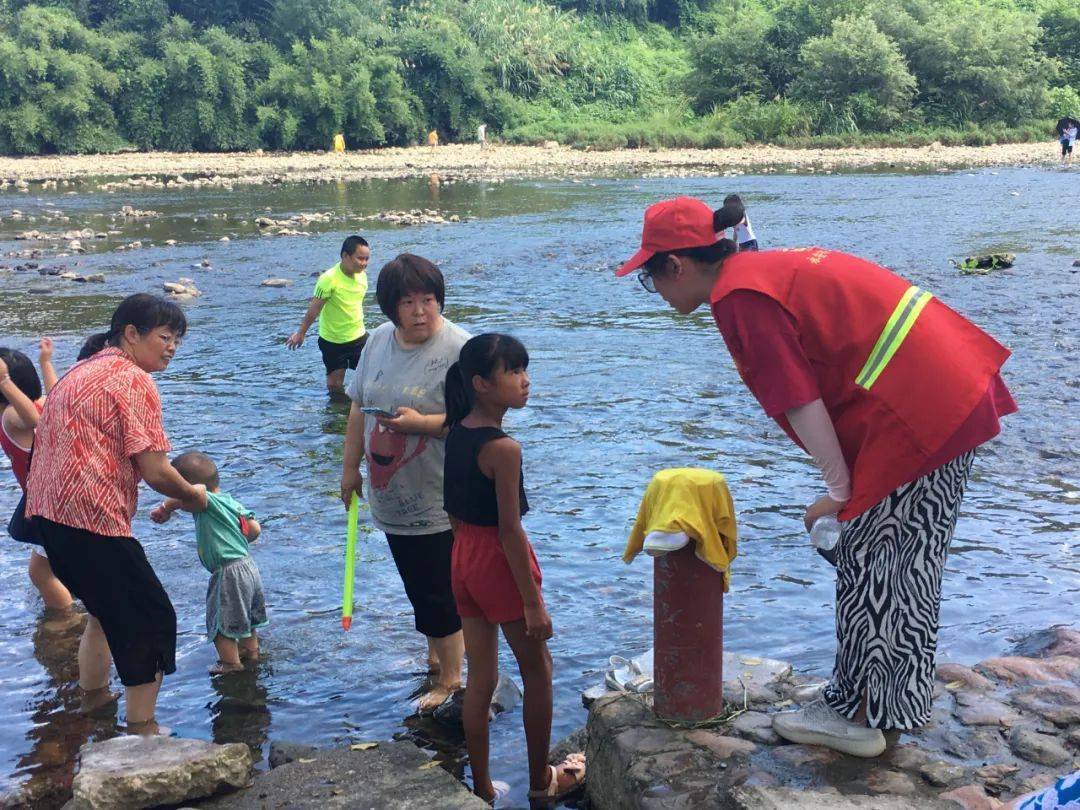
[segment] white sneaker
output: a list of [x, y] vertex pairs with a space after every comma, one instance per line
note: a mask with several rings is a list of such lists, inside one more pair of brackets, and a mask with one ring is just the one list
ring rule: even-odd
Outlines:
[[773, 716], [773, 728], [778, 735], [792, 742], [824, 746], [840, 752], [859, 757], [875, 757], [883, 753], [887, 745], [882, 730], [869, 728], [849, 720], [836, 711], [821, 698], [798, 710], [779, 713]]
[[656, 531], [647, 535], [643, 542], [643, 549], [646, 554], [653, 557], [658, 557], [683, 548], [691, 541], [686, 533], [680, 532], [671, 533]]

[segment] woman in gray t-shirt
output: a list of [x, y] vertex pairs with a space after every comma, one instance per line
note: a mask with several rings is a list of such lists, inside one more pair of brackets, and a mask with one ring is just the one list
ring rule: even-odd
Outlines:
[[[457, 358], [469, 334], [441, 316], [446, 291], [441, 271], [425, 258], [403, 253], [381, 268], [375, 295], [389, 321], [372, 331], [348, 391], [352, 401], [345, 440], [341, 496], [347, 507], [354, 491], [363, 498], [360, 459], [366, 456], [369, 475], [369, 501], [374, 524], [384, 532], [415, 615], [415, 628], [427, 637], [429, 666], [436, 684], [418, 703], [421, 714], [433, 711], [461, 686], [463, 649], [461, 625], [451, 587], [451, 556], [453, 536], [443, 505], [444, 420], [444, 383], [447, 369]], [[392, 418], [376, 414], [375, 410], [397, 415]]]

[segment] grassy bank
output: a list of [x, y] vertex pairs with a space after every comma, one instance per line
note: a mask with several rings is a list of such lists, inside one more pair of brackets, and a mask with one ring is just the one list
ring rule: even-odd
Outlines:
[[417, 144], [434, 129], [443, 141], [469, 142], [484, 122], [490, 136], [516, 145], [554, 141], [582, 148], [723, 148], [748, 144], [878, 146], [932, 143], [973, 145], [1050, 138], [1057, 116], [1080, 116], [1080, 6], [1069, 0], [489, 0], [0, 0], [0, 154], [96, 153], [128, 150], [215, 151], [326, 149], [340, 132], [351, 149]]

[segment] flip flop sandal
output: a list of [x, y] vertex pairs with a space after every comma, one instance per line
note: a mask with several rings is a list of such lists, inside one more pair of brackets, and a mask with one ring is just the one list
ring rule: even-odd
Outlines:
[[654, 679], [648, 675], [644, 674], [639, 674], [630, 679], [624, 686], [625, 691], [640, 694], [654, 691]]
[[[577, 753], [569, 755], [559, 766], [549, 765], [550, 778], [547, 789], [529, 791], [528, 795], [529, 801], [535, 803], [552, 804], [576, 792], [581, 788], [585, 781], [586, 769], [584, 754]], [[575, 781], [568, 787], [560, 792], [558, 786], [558, 777], [560, 772], [575, 775]]]

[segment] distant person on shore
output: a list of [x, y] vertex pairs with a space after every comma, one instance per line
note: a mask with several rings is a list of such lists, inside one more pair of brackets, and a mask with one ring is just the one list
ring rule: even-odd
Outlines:
[[836, 655], [832, 677], [819, 698], [801, 709], [773, 715], [773, 730], [791, 742], [826, 746], [854, 756], [876, 757], [886, 749], [885, 730], [909, 730], [926, 724], [931, 717], [942, 583], [947, 555], [977, 448], [1000, 433], [1000, 418], [1018, 410], [999, 373], [1010, 351], [935, 297], [873, 262], [820, 247], [740, 253], [730, 239], [717, 239], [719, 216], [700, 200], [684, 197], [651, 205], [645, 213], [640, 250], [616, 271], [620, 277], [637, 270], [643, 288], [659, 295], [681, 316], [708, 306], [740, 376], [762, 407], [822, 470], [825, 492], [808, 506], [802, 519], [808, 532], [817, 520], [834, 516], [842, 527], [836, 548]]
[[347, 508], [354, 494], [364, 498], [360, 461], [366, 458], [370, 482], [368, 496], [372, 521], [384, 534], [414, 613], [414, 628], [426, 638], [430, 688], [420, 699], [418, 709], [423, 714], [431, 713], [461, 687], [464, 650], [461, 629], [451, 585], [451, 553], [454, 539], [443, 503], [445, 412], [444, 383], [447, 370], [470, 335], [442, 316], [445, 300], [445, 280], [439, 268], [425, 257], [402, 253], [380, 269], [375, 296], [388, 321], [375, 329], [347, 392], [351, 403], [344, 444], [340, 495]]
[[308, 308], [297, 331], [286, 340], [287, 349], [295, 350], [301, 346], [312, 323], [318, 319], [318, 343], [326, 372], [326, 386], [330, 396], [340, 396], [344, 391], [346, 369], [356, 369], [367, 340], [364, 318], [364, 300], [369, 285], [366, 270], [370, 257], [370, 246], [362, 236], [352, 235], [345, 239], [341, 248], [339, 262], [319, 276]]
[[759, 251], [759, 246], [752, 228], [744, 205], [739, 195], [733, 193], [724, 199], [722, 208], [717, 212], [717, 232], [722, 235], [729, 228], [733, 228], [733, 240], [736, 244], [739, 252], [752, 251]]
[[469, 672], [463, 711], [464, 728], [475, 794], [491, 803], [509, 791], [505, 783], [492, 781], [489, 769], [489, 706], [498, 681], [498, 634], [500, 627], [515, 656], [524, 686], [524, 722], [530, 774], [529, 799], [552, 803], [579, 788], [586, 774], [583, 754], [573, 754], [557, 767], [548, 764], [552, 711], [552, 661], [546, 642], [553, 634], [552, 623], [541, 595], [541, 570], [520, 519], [530, 510], [523, 483], [521, 446], [501, 430], [506, 410], [525, 408], [529, 396], [528, 353], [520, 341], [507, 335], [488, 333], [471, 338], [461, 349], [459, 360], [448, 369], [445, 383], [448, 433], [443, 484], [445, 507], [454, 529], [452, 573], [453, 591], [462, 624]]
[[138, 504], [138, 485], [141, 479], [167, 497], [179, 499], [190, 512], [206, 509], [206, 488], [190, 485], [168, 461], [169, 442], [165, 433], [159, 396], [151, 375], [168, 367], [188, 328], [184, 312], [173, 302], [142, 292], [126, 297], [114, 311], [103, 350], [74, 366], [54, 388], [40, 417], [27, 485], [26, 517], [33, 520], [57, 577], [85, 606], [89, 616], [79, 649], [79, 685], [88, 710], [115, 699], [108, 689], [112, 661], [126, 690], [126, 720], [129, 733], [162, 734], [154, 713], [163, 677], [176, 671], [176, 614], [168, 596], [130, 527]]
[[433, 129], [427, 134], [427, 145], [434, 150], [439, 144], [439, 136], [437, 130]]
[[[192, 511], [195, 527], [197, 550], [200, 561], [211, 574], [206, 597], [206, 624], [208, 637], [215, 645], [219, 659], [210, 669], [211, 675], [243, 670], [243, 661], [257, 661], [259, 656], [257, 629], [268, 624], [263, 586], [259, 570], [249, 551], [249, 544], [259, 537], [261, 528], [252, 511], [247, 509], [228, 493], [221, 491], [217, 465], [203, 452], [186, 452], [172, 460], [173, 465], [189, 484], [205, 486], [207, 492], [205, 509]], [[178, 499], [167, 499], [149, 515], [158, 525], [167, 522], [175, 511], [186, 507]]]
[[1078, 122], [1074, 120], [1070, 120], [1062, 130], [1060, 139], [1061, 149], [1061, 163], [1072, 166], [1074, 149], [1078, 134]]
[[486, 123], [482, 123], [478, 126], [477, 133], [477, 140], [480, 146], [481, 150], [485, 150], [488, 145], [486, 133], [487, 131], [487, 127]]
[[[39, 343], [39, 362], [44, 380], [44, 388], [31, 360], [24, 353], [0, 347], [0, 446], [10, 461], [12, 471], [20, 488], [25, 492], [35, 434], [47, 396], [57, 382], [57, 375], [52, 362], [53, 341], [46, 337]], [[72, 595], [54, 574], [46, 555], [32, 548], [28, 568], [29, 578], [41, 596], [46, 607], [55, 610], [65, 610], [72, 607]]]

